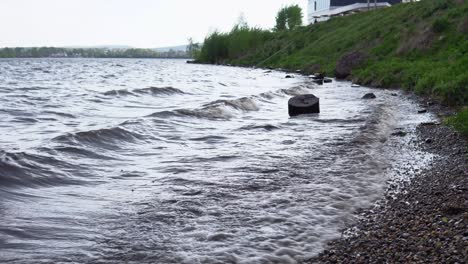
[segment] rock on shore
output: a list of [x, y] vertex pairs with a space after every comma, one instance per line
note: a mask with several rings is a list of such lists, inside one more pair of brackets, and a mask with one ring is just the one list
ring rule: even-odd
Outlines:
[[354, 228], [358, 230], [355, 235], [330, 242], [327, 249], [318, 256], [305, 263], [468, 263], [468, 162], [467, 137], [458, 134], [449, 128], [436, 124], [430, 125], [420, 125], [417, 130], [418, 142], [426, 151], [434, 153], [436, 157], [431, 167], [416, 175], [409, 186], [394, 199], [388, 198], [386, 205], [383, 210], [377, 213], [367, 212]]
[[364, 63], [368, 59], [368, 55], [362, 52], [358, 51], [353, 51], [355, 52], [350, 52], [343, 55], [337, 62], [335, 72], [335, 77], [339, 79], [344, 79], [349, 76], [352, 72], [352, 70], [358, 67]]

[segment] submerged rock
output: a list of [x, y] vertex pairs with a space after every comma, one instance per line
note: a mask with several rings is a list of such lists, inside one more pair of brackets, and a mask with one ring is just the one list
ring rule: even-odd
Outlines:
[[286, 75], [285, 78], [287, 79], [292, 78], [294, 77], [290, 75]]
[[313, 82], [320, 85], [323, 85], [324, 81], [323, 79], [314, 79]]
[[375, 99], [376, 97], [377, 96], [373, 93], [369, 93], [365, 94], [362, 98], [363, 99]]
[[311, 94], [306, 94], [302, 95], [296, 96], [292, 98], [288, 101], [289, 116], [295, 116], [303, 114], [305, 114], [320, 113], [319, 100], [320, 99]]
[[325, 77], [326, 76], [322, 73], [316, 73], [312, 76], [314, 76], [313, 79], [316, 80], [323, 80]]

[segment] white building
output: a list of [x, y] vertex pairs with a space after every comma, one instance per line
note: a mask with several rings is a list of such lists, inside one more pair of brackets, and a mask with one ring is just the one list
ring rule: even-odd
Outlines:
[[390, 6], [393, 4], [410, 1], [411, 0], [380, 0], [381, 2], [377, 0], [369, 0], [369, 2], [366, 0], [309, 0], [308, 5], [308, 23], [311, 24], [327, 20], [331, 17], [336, 16], [345, 15], [351, 13], [366, 11], [370, 9], [386, 7]]

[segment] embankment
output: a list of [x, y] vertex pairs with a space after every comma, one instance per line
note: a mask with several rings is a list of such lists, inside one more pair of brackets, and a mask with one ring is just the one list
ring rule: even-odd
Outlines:
[[301, 70], [305, 73], [324, 72], [328, 75], [348, 79], [361, 84], [385, 88], [401, 88], [427, 95], [444, 103], [452, 105], [466, 105], [468, 97], [468, 2], [464, 0], [426, 0], [415, 3], [399, 4], [388, 8], [341, 17], [333, 18], [328, 21], [287, 31], [274, 32], [252, 28], [237, 26], [229, 33], [216, 32], [206, 38], [197, 61], [203, 63], [214, 63], [250, 66], [280, 68], [290, 70]]

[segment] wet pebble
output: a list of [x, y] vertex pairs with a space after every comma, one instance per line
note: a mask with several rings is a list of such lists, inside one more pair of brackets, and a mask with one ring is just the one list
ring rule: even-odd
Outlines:
[[345, 236], [340, 239], [330, 241], [327, 249], [305, 263], [467, 263], [468, 257], [468, 232], [466, 228], [468, 224], [468, 213], [467, 209], [468, 193], [465, 186], [468, 186], [468, 166], [463, 153], [468, 149], [468, 137], [457, 134], [451, 129], [435, 123], [427, 123], [419, 125], [417, 132], [418, 139], [415, 143], [420, 145], [424, 150], [436, 155], [430, 167], [417, 171], [414, 179], [402, 192], [391, 195], [387, 194], [383, 209], [374, 213], [364, 213], [360, 221], [349, 229], [355, 230], [351, 236]]

